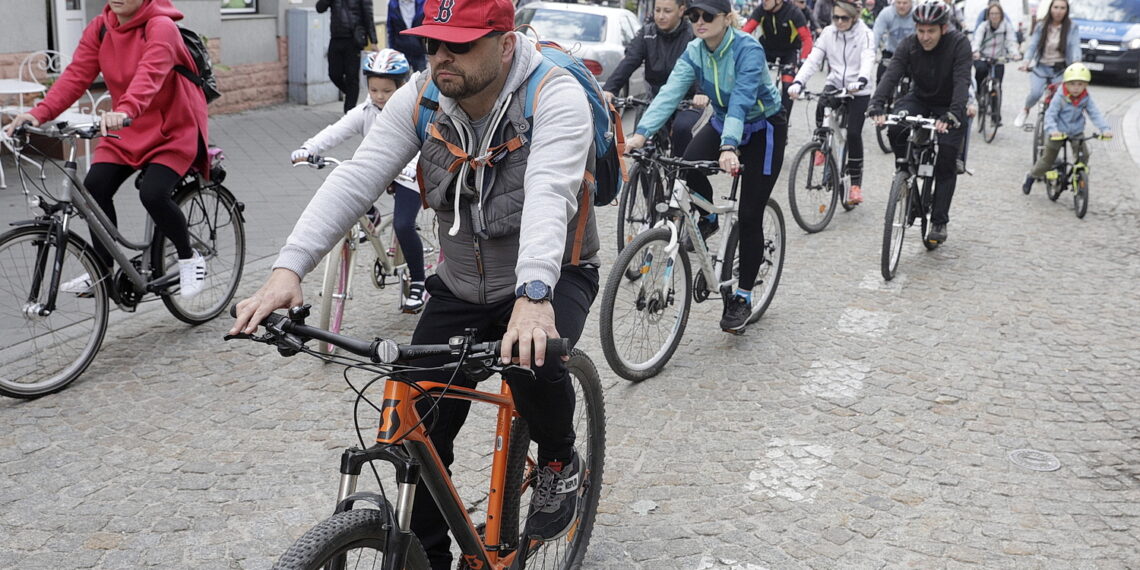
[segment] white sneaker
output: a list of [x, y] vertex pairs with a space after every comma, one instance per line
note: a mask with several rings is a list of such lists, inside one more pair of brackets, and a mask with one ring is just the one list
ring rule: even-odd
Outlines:
[[93, 291], [93, 285], [89, 273], [85, 273], [60, 285], [59, 292], [78, 295], [90, 295]]
[[1022, 109], [1015, 118], [1014, 123], [1014, 128], [1022, 128], [1024, 125], [1028, 117], [1028, 112], [1024, 109]]
[[195, 251], [194, 256], [189, 259], [179, 259], [180, 271], [180, 296], [183, 298], [190, 298], [195, 296], [203, 290], [205, 285], [205, 278], [207, 274], [206, 261], [199, 253]]

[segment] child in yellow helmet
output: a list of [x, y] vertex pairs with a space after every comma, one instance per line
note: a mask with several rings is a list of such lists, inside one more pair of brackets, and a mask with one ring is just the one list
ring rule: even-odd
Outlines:
[[[1062, 76], [1063, 84], [1061, 90], [1055, 95], [1046, 111], [1044, 131], [1047, 135], [1044, 151], [1031, 171], [1027, 174], [1023, 187], [1024, 192], [1028, 194], [1035, 180], [1043, 179], [1047, 171], [1051, 169], [1061, 148], [1065, 143], [1064, 137], [1078, 138], [1084, 136], [1086, 113], [1104, 138], [1112, 138], [1111, 128], [1092, 99], [1087, 87], [1091, 77], [1091, 72], [1083, 63], [1077, 62], [1067, 67]], [[1089, 155], [1088, 147], [1083, 141], [1077, 143], [1077, 162], [1087, 162]]]

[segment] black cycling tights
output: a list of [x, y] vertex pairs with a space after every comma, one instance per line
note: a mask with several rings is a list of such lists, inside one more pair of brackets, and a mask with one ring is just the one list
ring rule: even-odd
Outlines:
[[[182, 176], [166, 166], [158, 164], [146, 165], [140, 188], [140, 198], [144, 207], [154, 221], [156, 228], [175, 244], [180, 260], [193, 257], [185, 216], [172, 197], [173, 191]], [[117, 216], [112, 198], [123, 183], [134, 173], [135, 169], [127, 165], [110, 163], [96, 163], [91, 166], [83, 184], [113, 224], [117, 225]], [[113, 267], [113, 259], [109, 251], [93, 236], [92, 240], [94, 251], [109, 267]]]
[[[747, 290], [751, 289], [757, 276], [764, 252], [763, 217], [766, 205], [779, 176], [783, 160], [787, 137], [787, 122], [782, 113], [768, 119], [773, 129], [773, 145], [769, 175], [763, 174], [767, 144], [767, 133], [763, 131], [753, 133], [748, 143], [739, 147], [741, 153], [740, 162], [744, 168], [740, 185], [738, 218], [740, 227], [740, 273], [739, 288]], [[719, 160], [721, 135], [710, 122], [695, 134], [684, 155], [684, 160]], [[699, 172], [691, 170], [685, 175], [691, 191], [711, 201], [714, 192], [708, 178]]]
[[[848, 103], [847, 119], [848, 123], [846, 135], [847, 147], [847, 154], [846, 173], [850, 176], [852, 185], [861, 185], [864, 159], [864, 147], [862, 137], [862, 131], [871, 95], [854, 96]], [[817, 105], [816, 121], [818, 125], [822, 125], [825, 109], [823, 105]]]

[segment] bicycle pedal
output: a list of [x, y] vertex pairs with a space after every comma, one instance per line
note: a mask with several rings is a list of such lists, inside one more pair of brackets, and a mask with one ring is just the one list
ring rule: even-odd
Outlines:
[[722, 331], [737, 336], [741, 336], [745, 334], [746, 327], [742, 327], [738, 329], [722, 329]]

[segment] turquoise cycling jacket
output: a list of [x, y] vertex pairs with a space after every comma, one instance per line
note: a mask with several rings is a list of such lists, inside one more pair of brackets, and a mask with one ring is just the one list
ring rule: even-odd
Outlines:
[[779, 93], [768, 71], [764, 49], [759, 42], [744, 32], [730, 28], [715, 51], [710, 51], [701, 38], [695, 39], [687, 45], [667, 81], [646, 111], [635, 132], [648, 138], [662, 128], [675, 111], [692, 86], [698, 82], [699, 92], [709, 96], [715, 115], [723, 125], [720, 144], [738, 146], [742, 137], [745, 125], [768, 118], [780, 112], [782, 104]]

